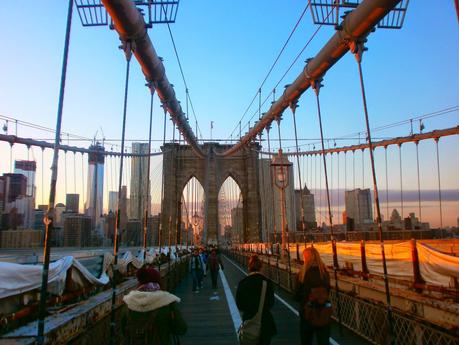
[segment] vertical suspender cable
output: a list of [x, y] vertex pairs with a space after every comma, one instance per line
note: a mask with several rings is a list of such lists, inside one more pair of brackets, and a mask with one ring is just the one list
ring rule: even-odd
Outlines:
[[364, 149], [361, 150], [362, 154], [362, 189], [366, 188], [365, 187], [365, 177], [364, 160]]
[[333, 266], [334, 272], [335, 286], [337, 301], [338, 320], [341, 330], [342, 324], [341, 307], [337, 273], [338, 267], [339, 269], [337, 253], [336, 242], [334, 235], [333, 224], [333, 220], [331, 210], [330, 198], [329, 191], [327, 170], [327, 166], [325, 154], [325, 148], [323, 136], [323, 128], [322, 124], [320, 102], [319, 97], [319, 93], [321, 85], [321, 80], [312, 80], [312, 88], [315, 90], [317, 106], [321, 140], [322, 153], [324, 173], [325, 181], [326, 193], [328, 208], [329, 219], [331, 240], [333, 255]]
[[404, 209], [403, 190], [403, 183], [402, 164], [402, 155], [401, 144], [398, 144], [399, 150], [399, 159], [400, 185], [400, 192], [401, 210], [401, 215], [402, 221], [404, 218]]
[[339, 171], [340, 155], [338, 151], [337, 156], [337, 179], [338, 177], [337, 184], [337, 193], [338, 191], [337, 200], [337, 204], [338, 212], [337, 210], [338, 216], [338, 222], [339, 224], [340, 216], [340, 179], [340, 169]]
[[65, 194], [66, 196], [68, 192], [67, 187], [67, 152], [68, 151], [64, 150], [64, 186]]
[[84, 204], [85, 198], [85, 194], [84, 177], [84, 154], [85, 153], [81, 152], [81, 163], [82, 167], [81, 171], [82, 183], [82, 199], [83, 211], [84, 213], [85, 202]]
[[77, 193], [76, 182], [76, 153], [74, 150], [73, 155], [73, 174], [74, 184], [74, 188], [73, 190], [75, 194]]
[[416, 148], [416, 153], [417, 171], [417, 178], [418, 196], [418, 207], [419, 217], [419, 221], [422, 222], [421, 202], [420, 180], [420, 176], [419, 159], [419, 150], [418, 145], [419, 147], [419, 141], [417, 141], [415, 142]]
[[353, 161], [353, 190], [355, 190], [355, 150], [352, 151], [353, 155], [352, 159]]
[[439, 138], [435, 138], [436, 148], [437, 167], [438, 183], [439, 202], [440, 222], [440, 228], [441, 238], [443, 238], [443, 226], [442, 207], [442, 195], [441, 190], [440, 167], [439, 148]]
[[[272, 198], [272, 207], [273, 227], [273, 242], [277, 244], [277, 229], [276, 220], [275, 203], [275, 199], [274, 201], [275, 195], [274, 190], [273, 175], [272, 170], [268, 164], [270, 175], [270, 179]], [[272, 153], [271, 152], [270, 141], [270, 134], [269, 136], [271, 126], [269, 126], [265, 128], [267, 132], [268, 152]], [[270, 162], [271, 161], [271, 157], [269, 157]]]
[[[344, 203], [345, 204], [344, 208], [346, 211], [346, 193], [345, 195], [347, 188], [347, 151], [344, 151], [344, 168], [345, 174], [344, 172], [345, 177], [344, 182], [344, 191], [343, 195]], [[345, 240], [347, 240], [347, 231], [348, 227], [347, 220], [347, 212], [346, 214], [346, 219], [343, 219], [343, 223], [347, 223], [345, 225]]]
[[151, 146], [152, 128], [153, 110], [154, 96], [155, 90], [154, 86], [149, 83], [150, 93], [151, 93], [150, 106], [149, 129], [148, 151], [146, 183], [146, 198], [145, 202], [144, 225], [143, 243], [144, 257], [144, 262], [145, 264], [146, 257], [147, 239], [148, 223], [150, 192], [150, 175], [151, 153]]
[[385, 290], [386, 295], [387, 311], [389, 330], [389, 340], [391, 343], [395, 343], [394, 335], [393, 320], [389, 285], [386, 261], [384, 243], [382, 229], [382, 222], [376, 174], [374, 159], [374, 150], [371, 135], [365, 90], [361, 61], [364, 48], [362, 43], [355, 42], [355, 46], [351, 48], [355, 55], [358, 67], [362, 97], [366, 127], [368, 140], [372, 174], [373, 182], [374, 196], [376, 205], [378, 230], [379, 234], [383, 267]]
[[45, 227], [45, 231], [43, 255], [43, 265], [38, 318], [37, 343], [40, 345], [45, 342], [44, 332], [45, 324], [46, 308], [48, 281], [48, 275], [50, 255], [50, 237], [52, 233], [57, 179], [58, 169], [58, 160], [60, 144], [61, 129], [63, 108], [68, 57], [71, 26], [73, 7], [73, 0], [69, 0], [66, 29], [61, 77], [56, 126], [53, 160], [51, 170], [51, 178], [49, 200], [48, 209], [44, 219]]
[[44, 152], [45, 148], [43, 147], [41, 147], [41, 183], [42, 190], [41, 195], [41, 204], [44, 205]]
[[164, 111], [163, 132], [163, 157], [162, 155], [163, 163], [162, 176], [161, 199], [161, 218], [159, 224], [160, 222], [158, 233], [158, 238], [159, 252], [161, 255], [163, 238], [164, 227], [163, 229], [164, 224], [167, 220], [164, 217], [164, 198], [165, 180], [164, 157], [165, 144], [166, 136], [166, 125], [167, 107], [165, 103], [163, 103], [162, 106]]
[[114, 259], [111, 282], [112, 284], [111, 312], [110, 327], [110, 341], [112, 345], [116, 344], [116, 321], [115, 317], [116, 305], [116, 279], [118, 260], [119, 235], [121, 232], [121, 206], [122, 188], [123, 168], [125, 149], [125, 138], [126, 120], [127, 110], [128, 90], [129, 82], [130, 62], [131, 60], [133, 47], [131, 42], [129, 41], [123, 43], [123, 47], [126, 59], [125, 86], [123, 112], [121, 146], [121, 148], [118, 188], [118, 200], [114, 241], [114, 247], [113, 251]]
[[388, 178], [388, 174], [387, 155], [387, 146], [384, 146], [385, 162], [385, 170], [386, 188], [386, 216], [388, 221], [390, 217], [389, 212], [389, 195]]
[[[297, 101], [290, 103], [290, 107], [292, 112], [293, 117], [294, 129], [295, 140], [296, 150], [296, 155], [298, 172], [298, 176], [300, 192], [301, 218], [301, 227], [303, 235], [303, 242], [306, 242], [305, 225], [304, 202], [303, 194], [303, 190], [301, 174], [300, 161], [298, 141], [297, 135], [296, 116], [296, 110], [298, 106]], [[296, 224], [294, 224], [295, 228], [294, 230], [296, 231]]]

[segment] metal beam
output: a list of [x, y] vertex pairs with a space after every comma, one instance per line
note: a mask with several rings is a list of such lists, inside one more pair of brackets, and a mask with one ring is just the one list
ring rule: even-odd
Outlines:
[[303, 70], [293, 83], [286, 88], [282, 96], [278, 99], [258, 122], [242, 137], [240, 141], [231, 148], [219, 154], [223, 156], [228, 156], [233, 154], [253, 140], [267, 127], [276, 119], [280, 117], [285, 109], [296, 100], [310, 87], [312, 82], [321, 78], [341, 57], [345, 55], [350, 48], [350, 43], [365, 38], [384, 16], [400, 2], [400, 0], [365, 0], [353, 11], [346, 16], [341, 25], [342, 29], [336, 32], [316, 56], [307, 63]]
[[172, 120], [177, 126], [184, 138], [198, 156], [204, 159], [205, 155], [197, 143], [197, 139], [186, 118], [178, 100], [177, 100], [174, 89], [167, 79], [164, 66], [157, 54], [148, 35], [145, 22], [143, 16], [137, 8], [132, 0], [102, 0], [102, 2], [113, 21], [114, 27], [123, 42], [130, 42], [134, 44], [133, 53], [139, 63], [147, 81], [156, 91], [163, 104], [164, 109], [169, 113]]
[[[404, 137], [398, 137], [385, 140], [378, 141], [372, 143], [373, 148], [379, 147], [383, 147], [385, 148], [392, 145], [401, 145], [405, 143], [414, 142], [418, 142], [423, 140], [432, 139], [437, 139], [448, 136], [455, 135], [459, 135], [459, 126], [440, 130], [435, 130], [430, 132], [422, 133]], [[306, 156], [328, 154], [355, 151], [369, 149], [369, 144], [367, 143], [355, 145], [340, 147], [323, 150], [315, 150], [295, 152], [290, 153], [286, 152], [282, 154], [288, 156], [297, 156], [295, 155]], [[270, 152], [260, 151], [260, 153], [268, 155], [277, 155], [277, 153]]]
[[[0, 134], [0, 141], [7, 142], [11, 145], [18, 144], [22, 144], [28, 146], [35, 146], [40, 147], [43, 149], [49, 148], [50, 149], [54, 149], [54, 143], [28, 138], [16, 137], [18, 136]], [[76, 153], [78, 152], [83, 154], [96, 153], [100, 154], [102, 152], [74, 146], [64, 145], [59, 145], [60, 150], [72, 152]], [[163, 154], [164, 152], [160, 151], [155, 153], [145, 154], [139, 154], [125, 153], [124, 156], [131, 157], [137, 157], [158, 156]], [[121, 156], [121, 152], [105, 151], [104, 150], [103, 155], [106, 156]]]

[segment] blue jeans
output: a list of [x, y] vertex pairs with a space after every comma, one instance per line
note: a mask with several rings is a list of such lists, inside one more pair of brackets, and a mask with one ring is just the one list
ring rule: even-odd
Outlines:
[[198, 270], [191, 270], [191, 275], [193, 278], [193, 291], [196, 291], [198, 289], [200, 282], [200, 274], [198, 274], [202, 271]]
[[300, 331], [301, 345], [311, 345], [313, 342], [314, 333], [316, 336], [318, 345], [329, 345], [330, 330], [330, 326], [329, 324], [325, 326], [319, 327], [314, 326], [300, 316]]

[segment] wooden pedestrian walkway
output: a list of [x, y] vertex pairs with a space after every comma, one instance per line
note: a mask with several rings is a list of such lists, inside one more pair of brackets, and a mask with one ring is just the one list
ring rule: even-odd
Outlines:
[[[240, 267], [227, 257], [222, 256], [223, 262], [225, 268], [218, 280], [218, 289], [212, 290], [209, 276], [204, 278], [203, 287], [198, 293], [192, 292], [192, 282], [191, 275], [187, 276], [177, 288], [174, 293], [181, 298], [180, 308], [188, 324], [188, 331], [180, 340], [182, 345], [238, 345], [236, 330], [240, 322], [240, 318], [234, 305], [230, 305], [234, 302], [238, 282], [245, 276], [245, 268]], [[272, 311], [279, 332], [272, 340], [271, 345], [292, 344], [299, 344], [299, 321], [295, 303], [290, 295], [280, 289], [276, 289], [276, 298], [275, 305]], [[369, 344], [344, 328], [341, 336], [337, 325], [333, 323], [332, 328], [330, 344], [335, 345], [364, 345]]]

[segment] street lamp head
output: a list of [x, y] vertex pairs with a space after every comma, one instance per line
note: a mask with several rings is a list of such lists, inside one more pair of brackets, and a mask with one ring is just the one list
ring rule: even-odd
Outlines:
[[273, 158], [271, 164], [273, 171], [273, 176], [275, 180], [275, 185], [279, 188], [284, 189], [288, 186], [289, 182], [289, 176], [288, 172], [289, 168], [292, 164], [287, 157], [283, 155], [282, 149], [279, 148], [278, 155]]

